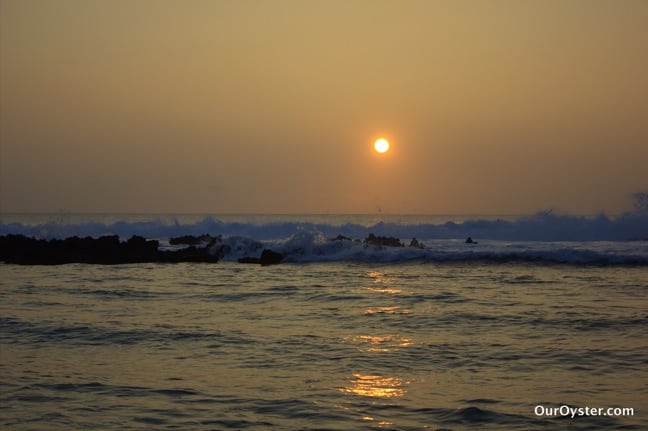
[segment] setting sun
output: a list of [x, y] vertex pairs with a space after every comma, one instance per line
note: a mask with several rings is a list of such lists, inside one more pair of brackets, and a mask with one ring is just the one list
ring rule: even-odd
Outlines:
[[381, 153], [386, 153], [390, 148], [390, 143], [384, 138], [378, 138], [374, 143], [374, 148], [376, 152]]

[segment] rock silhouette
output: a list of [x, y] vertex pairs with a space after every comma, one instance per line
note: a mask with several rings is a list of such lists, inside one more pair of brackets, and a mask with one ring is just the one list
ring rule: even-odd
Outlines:
[[398, 238], [392, 237], [381, 236], [377, 236], [372, 233], [370, 233], [364, 241], [367, 245], [387, 246], [394, 247], [403, 247], [404, 245]]
[[284, 255], [280, 253], [269, 249], [264, 249], [261, 254], [259, 258], [249, 256], [240, 258], [238, 260], [239, 263], [249, 263], [265, 265], [270, 265], [279, 264], [283, 259]]
[[192, 246], [178, 250], [170, 251], [158, 250], [159, 242], [155, 240], [148, 240], [140, 236], [133, 236], [126, 241], [120, 241], [118, 235], [104, 236], [97, 238], [87, 237], [81, 238], [74, 236], [62, 240], [56, 239], [47, 240], [31, 238], [21, 235], [0, 236], [0, 262], [31, 265], [52, 265], [72, 263], [105, 264], [114, 264], [160, 262], [174, 263], [179, 262], [218, 262], [218, 256], [210, 254], [208, 247], [200, 248]]

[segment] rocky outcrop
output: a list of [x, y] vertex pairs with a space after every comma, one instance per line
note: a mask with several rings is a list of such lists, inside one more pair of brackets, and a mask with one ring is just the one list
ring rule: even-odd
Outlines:
[[261, 254], [260, 258], [252, 257], [243, 257], [238, 259], [239, 263], [257, 264], [266, 265], [270, 265], [279, 264], [283, 259], [284, 255], [269, 249], [264, 249]]
[[370, 233], [368, 237], [364, 239], [365, 244], [369, 245], [382, 246], [399, 247], [403, 247], [404, 245], [398, 238], [392, 237], [381, 236], [377, 236], [372, 233]]
[[191, 245], [195, 246], [201, 244], [205, 244], [212, 245], [222, 240], [221, 234], [215, 237], [208, 234], [204, 234], [199, 236], [188, 235], [176, 237], [171, 237], [169, 240], [169, 244], [174, 245]]
[[269, 249], [264, 249], [262, 252], [259, 263], [262, 265], [270, 265], [277, 264], [281, 262], [283, 258], [282, 254]]
[[352, 241], [353, 239], [349, 237], [345, 236], [341, 234], [338, 234], [337, 236], [333, 238], [329, 238], [329, 241]]
[[76, 236], [67, 238], [63, 240], [56, 239], [48, 240], [31, 238], [19, 235], [0, 236], [0, 260], [9, 263], [32, 265], [51, 265], [73, 263], [104, 264], [144, 263], [149, 262], [218, 262], [218, 257], [211, 254], [208, 248], [198, 248], [193, 246], [173, 251], [158, 251], [159, 242], [155, 240], [148, 240], [140, 236], [134, 236], [126, 241], [120, 241], [118, 236], [103, 236], [99, 238], [86, 237], [80, 238]]
[[410, 241], [409, 247], [424, 249], [425, 247], [425, 245], [421, 242], [416, 239], [417, 238], [412, 238], [411, 243]]

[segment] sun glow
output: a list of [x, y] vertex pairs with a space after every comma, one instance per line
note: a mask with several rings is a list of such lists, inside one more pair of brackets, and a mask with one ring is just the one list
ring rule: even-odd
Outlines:
[[378, 138], [374, 143], [374, 147], [375, 151], [382, 154], [387, 152], [390, 148], [390, 143], [384, 138]]

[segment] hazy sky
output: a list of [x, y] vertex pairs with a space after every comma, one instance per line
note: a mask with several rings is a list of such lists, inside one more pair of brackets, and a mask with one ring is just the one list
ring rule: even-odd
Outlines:
[[[0, 211], [153, 212], [372, 213], [381, 210], [388, 213], [479, 214], [527, 213], [551, 208], [568, 213], [618, 212], [630, 208], [630, 193], [648, 190], [648, 1], [529, 1], [326, 1], [0, 0]], [[372, 153], [371, 142], [381, 135], [391, 139], [392, 151], [382, 157]]]

